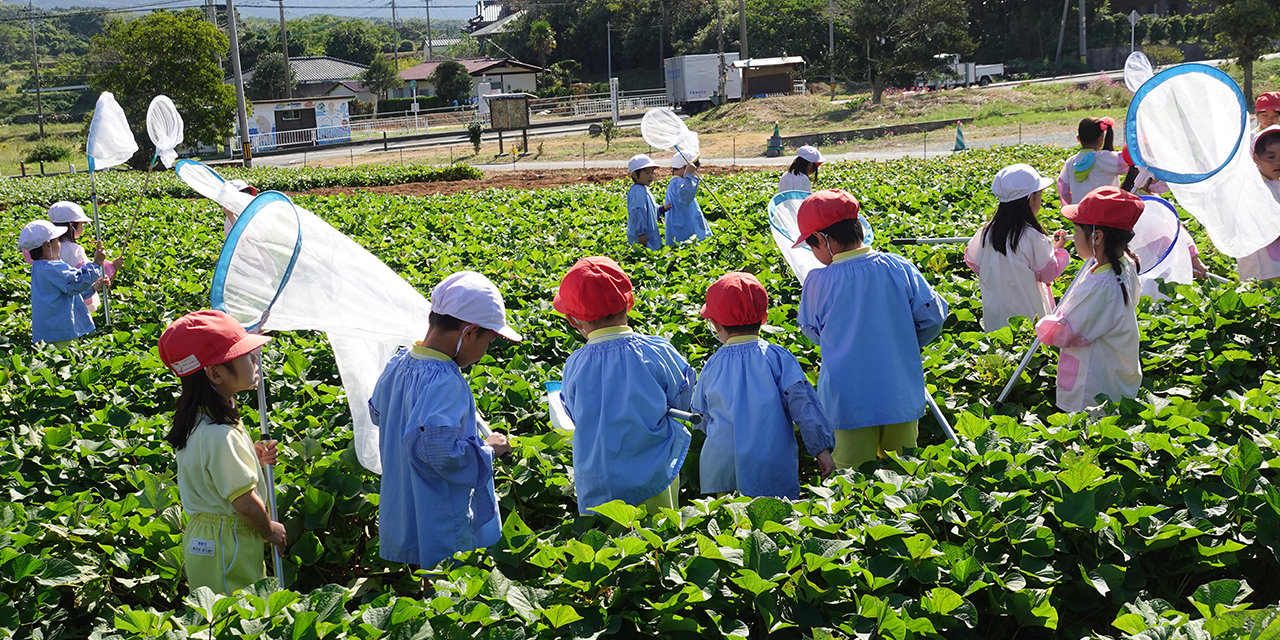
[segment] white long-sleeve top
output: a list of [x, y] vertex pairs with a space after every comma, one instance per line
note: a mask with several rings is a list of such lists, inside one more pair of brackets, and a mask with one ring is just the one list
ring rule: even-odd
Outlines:
[[[1128, 171], [1129, 165], [1119, 152], [1102, 150], [1096, 151], [1085, 149], [1066, 160], [1057, 182], [1057, 189], [1062, 204], [1078, 204], [1088, 193], [1102, 186], [1113, 186], [1118, 187]], [[1088, 155], [1093, 153], [1093, 164], [1082, 180], [1076, 177], [1075, 166]]]
[[[1140, 292], [1135, 266], [1126, 258], [1122, 258], [1123, 272], [1119, 279], [1109, 265], [1081, 277], [1064, 297], [1055, 311], [1037, 324], [1037, 335], [1044, 344], [1061, 347], [1057, 375], [1057, 406], [1064, 411], [1072, 412], [1098, 406], [1095, 396], [1102, 394], [1115, 401], [1136, 396], [1142, 381], [1139, 353], [1140, 335], [1135, 309]], [[1122, 280], [1130, 299], [1126, 305], [1121, 289]]]
[[[1238, 259], [1238, 271], [1241, 281], [1252, 279], [1259, 280], [1266, 280], [1280, 277], [1280, 237], [1273, 242], [1252, 254]], [[1280, 181], [1264, 179], [1274, 198], [1280, 202]]]
[[1047, 316], [1055, 307], [1049, 284], [1059, 277], [1069, 263], [1070, 257], [1065, 249], [1055, 249], [1051, 238], [1028, 225], [1024, 230], [1016, 248], [1006, 247], [1006, 253], [999, 253], [986, 237], [989, 224], [980, 227], [971, 239], [964, 253], [966, 264], [978, 275], [983, 307], [982, 325], [985, 331], [992, 332], [1008, 325], [1008, 318], [1016, 316], [1035, 318]]
[[786, 171], [781, 176], [778, 189], [779, 193], [795, 190], [795, 191], [812, 192], [811, 181], [809, 175], [794, 173], [790, 171]]

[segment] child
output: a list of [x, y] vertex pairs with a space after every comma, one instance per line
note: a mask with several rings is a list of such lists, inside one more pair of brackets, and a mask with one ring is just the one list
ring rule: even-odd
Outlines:
[[653, 182], [655, 169], [657, 165], [648, 155], [639, 154], [632, 157], [628, 162], [628, 171], [634, 183], [629, 189], [627, 197], [627, 243], [644, 245], [651, 250], [659, 250], [662, 245], [662, 239], [658, 231], [658, 217], [661, 212], [671, 209], [670, 203], [660, 209], [647, 187]]
[[841, 190], [822, 190], [805, 199], [798, 210], [799, 238], [795, 246], [807, 243], [824, 267], [809, 272], [803, 285], [798, 320], [802, 332], [823, 349], [818, 395], [825, 413], [835, 430], [834, 460], [837, 468], [855, 468], [888, 452], [916, 446], [917, 422], [926, 410], [924, 378], [919, 350], [939, 336], [949, 308], [914, 266], [900, 256], [877, 252], [863, 245], [863, 231], [858, 216], [860, 205], [852, 195]]
[[1255, 103], [1255, 111], [1257, 123], [1256, 129], [1254, 133], [1255, 136], [1267, 128], [1280, 124], [1280, 92], [1267, 92], [1258, 96]]
[[668, 246], [672, 246], [696, 236], [697, 240], [703, 240], [710, 236], [711, 232], [696, 199], [700, 178], [697, 174], [698, 163], [695, 158], [691, 165], [682, 154], [677, 152], [671, 160], [672, 176], [667, 188], [664, 208], [669, 211], [666, 218], [665, 241]]
[[29, 254], [33, 261], [31, 266], [32, 342], [50, 342], [61, 348], [74, 339], [93, 331], [95, 327], [84, 301], [85, 294], [102, 288], [102, 263], [106, 258], [100, 248], [95, 249], [94, 262], [87, 262], [74, 269], [61, 259], [61, 244], [59, 237], [63, 235], [63, 230], [47, 220], [36, 220], [27, 224], [20, 233], [19, 248]]
[[1055, 231], [1051, 240], [1036, 218], [1041, 207], [1043, 190], [1053, 184], [1052, 180], [1042, 177], [1028, 164], [1014, 164], [999, 170], [991, 187], [999, 202], [994, 217], [972, 237], [964, 254], [966, 264], [978, 275], [983, 307], [982, 325], [985, 331], [992, 332], [1008, 325], [1008, 318], [1015, 316], [1036, 318], [1048, 315], [1054, 304], [1050, 285], [1063, 271], [1069, 262], [1069, 256], [1065, 249], [1068, 234], [1063, 230]]
[[666, 414], [670, 408], [688, 410], [696, 378], [694, 370], [665, 338], [637, 334], [628, 327], [627, 315], [634, 303], [631, 281], [615, 261], [601, 255], [580, 259], [565, 275], [552, 304], [555, 310], [567, 316], [568, 322], [586, 338], [588, 343], [571, 354], [564, 367], [562, 396], [566, 409], [577, 426], [573, 434], [574, 477], [579, 513], [588, 514], [590, 509], [614, 500], [645, 507], [651, 515], [663, 507], [676, 509], [680, 470], [692, 439], [688, 431]]
[[808, 192], [812, 191], [811, 177], [816, 178], [820, 167], [824, 160], [820, 150], [807, 144], [798, 149], [797, 156], [788, 169], [780, 178], [778, 193], [795, 190]]
[[1096, 258], [1096, 264], [1090, 273], [1079, 279], [1063, 299], [1056, 310], [1037, 324], [1037, 335], [1043, 343], [1062, 348], [1057, 373], [1057, 406], [1064, 411], [1073, 412], [1096, 406], [1095, 395], [1104, 394], [1113, 401], [1135, 397], [1142, 380], [1139, 352], [1140, 338], [1135, 309], [1139, 295], [1138, 264], [1126, 256], [1134, 225], [1146, 206], [1140, 198], [1109, 185], [1091, 192], [1079, 204], [1062, 207], [1063, 215], [1075, 225], [1075, 248], [1081, 259]]
[[284, 525], [270, 519], [262, 493], [266, 490], [258, 466], [275, 464], [278, 454], [275, 441], [255, 443], [241, 424], [234, 394], [256, 388], [260, 373], [256, 350], [271, 340], [265, 336], [248, 334], [232, 317], [220, 311], [204, 310], [188, 314], [173, 322], [160, 337], [157, 349], [162, 362], [180, 378], [182, 390], [174, 410], [172, 427], [164, 439], [175, 448], [180, 499], [190, 520], [183, 534], [184, 569], [191, 591], [205, 585], [217, 593], [229, 594], [265, 578], [263, 541], [284, 552], [287, 541]]
[[1062, 204], [1076, 203], [1088, 193], [1101, 186], [1118, 186], [1122, 178], [1127, 174], [1130, 163], [1125, 160], [1121, 153], [1116, 152], [1113, 145], [1114, 121], [1109, 117], [1098, 118], [1086, 117], [1078, 125], [1078, 141], [1084, 149], [1065, 162], [1057, 184], [1058, 193]]
[[[1280, 126], [1272, 125], [1258, 133], [1253, 145], [1253, 159], [1260, 173], [1275, 199], [1280, 201]], [[1241, 280], [1253, 279], [1275, 283], [1280, 283], [1280, 238], [1276, 238], [1273, 242], [1254, 253], [1238, 259], [1238, 272]]]
[[[79, 205], [66, 201], [61, 201], [52, 205], [48, 211], [49, 220], [59, 227], [65, 230], [60, 239], [61, 260], [73, 268], [78, 268], [88, 261], [85, 251], [77, 241], [83, 234], [85, 223], [91, 221]], [[101, 303], [97, 291], [90, 291], [83, 295], [88, 312], [92, 315]], [[107, 259], [102, 264], [106, 280], [109, 281], [116, 265]]]
[[383, 468], [379, 516], [379, 554], [386, 560], [429, 568], [461, 551], [469, 551], [495, 544], [501, 537], [501, 526], [493, 480], [493, 461], [512, 450], [504, 434], [487, 432], [478, 422], [475, 398], [461, 370], [478, 362], [498, 335], [517, 343], [522, 338], [507, 325], [504, 300], [495, 285], [480, 273], [464, 271], [450, 275], [433, 289], [428, 331], [422, 340], [396, 354], [385, 367], [368, 402], [373, 422], [381, 428], [380, 449]]
[[758, 330], [768, 315], [768, 294], [754, 275], [732, 271], [718, 279], [708, 290], [700, 316], [707, 319], [722, 347], [708, 359], [694, 392], [692, 407], [707, 417], [701, 427], [707, 435], [700, 457], [700, 481], [703, 494], [739, 491], [744, 495], [799, 499], [798, 449], [793, 424], [798, 425], [807, 450], [818, 459], [823, 481], [836, 469], [830, 453], [835, 444], [834, 435], [814, 391], [795, 357], [787, 350], [760, 339]]

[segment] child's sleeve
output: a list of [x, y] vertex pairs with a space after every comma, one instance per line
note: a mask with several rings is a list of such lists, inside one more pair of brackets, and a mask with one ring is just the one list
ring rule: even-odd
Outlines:
[[949, 305], [929, 284], [922, 274], [912, 265], [903, 260], [907, 268], [910, 300], [915, 329], [919, 346], [923, 348], [939, 336], [949, 311]]
[[483, 487], [492, 475], [493, 461], [493, 449], [477, 436], [462, 437], [461, 425], [433, 425], [427, 424], [408, 428], [403, 436], [410, 463], [422, 476], [439, 478], [454, 484], [472, 487]]
[[[1096, 282], [1082, 281], [1073, 288], [1069, 296], [1065, 297], [1055, 311], [1038, 322], [1036, 326], [1037, 335], [1043, 344], [1065, 348], [1088, 346], [1111, 330], [1118, 322], [1117, 314], [1126, 309], [1116, 296], [1106, 295], [1106, 290], [1100, 288]], [[1133, 290], [1130, 295], [1138, 295]]]
[[819, 305], [817, 290], [820, 285], [819, 280], [814, 278], [814, 273], [810, 272], [803, 283], [800, 303], [797, 315], [797, 323], [803, 334], [807, 337], [816, 345], [821, 346], [821, 334], [824, 326], [824, 322]]
[[[707, 412], [707, 404], [704, 386], [701, 380], [695, 385], [690, 405], [692, 412], [706, 414]], [[700, 424], [694, 425], [694, 429], [706, 431], [707, 421], [705, 418]]]
[[1071, 170], [1071, 160], [1069, 159], [1063, 166], [1057, 181], [1057, 189], [1061, 205], [1073, 204], [1073, 200], [1070, 188], [1070, 184], [1068, 172]]
[[633, 189], [628, 191], [627, 200], [627, 229], [626, 234], [628, 242], [639, 243], [639, 236], [646, 233], [645, 223], [647, 218], [645, 209], [647, 204], [637, 191]]
[[980, 275], [980, 268], [976, 261], [977, 257], [985, 230], [985, 227], [980, 227], [970, 239], [964, 252], [964, 260], [966, 264], [976, 275]]
[[1037, 281], [1043, 283], [1051, 283], [1061, 275], [1070, 262], [1069, 253], [1064, 249], [1055, 248], [1049, 236], [1041, 234], [1033, 228], [1028, 227], [1024, 230], [1023, 241], [1029, 248], [1029, 267], [1033, 271]]
[[676, 200], [682, 205], [687, 206], [693, 203], [696, 199], [697, 192], [700, 182], [700, 178], [693, 176], [682, 179], [672, 179], [671, 184], [675, 186], [675, 192]]
[[64, 277], [60, 281], [55, 279], [54, 284], [63, 292], [71, 294], [83, 294], [92, 290], [94, 284], [102, 275], [101, 267], [97, 263], [87, 262], [78, 268], [68, 267], [62, 271]]
[[695, 370], [680, 357], [680, 362], [683, 366], [679, 371], [677, 382], [678, 386], [675, 393], [671, 398], [669, 407], [688, 412], [691, 408], [693, 396], [697, 381], [697, 374]]
[[807, 451], [812, 456], [816, 456], [826, 450], [833, 449], [835, 445], [833, 428], [827, 419], [814, 389], [806, 379], [794, 383], [782, 392], [786, 401], [784, 406], [790, 420], [798, 426]]
[[213, 449], [209, 456], [206, 467], [220, 496], [231, 502], [254, 489], [258, 481], [257, 458], [252, 441], [247, 434], [234, 429], [227, 429], [223, 426], [207, 424], [203, 428], [222, 428], [226, 430], [223, 445]]

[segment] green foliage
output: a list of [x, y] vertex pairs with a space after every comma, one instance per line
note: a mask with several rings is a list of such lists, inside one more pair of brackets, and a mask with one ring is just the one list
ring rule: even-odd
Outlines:
[[328, 31], [325, 46], [325, 54], [340, 59], [364, 65], [370, 65], [379, 52], [381, 39], [376, 36], [371, 28], [365, 23], [361, 21], [342, 21]]
[[1143, 52], [1149, 59], [1154, 67], [1180, 64], [1184, 59], [1184, 54], [1178, 49], [1174, 47], [1166, 45], [1148, 45], [1143, 48]]
[[600, 121], [600, 126], [601, 136], [605, 139], [607, 149], [613, 140], [618, 134], [619, 127], [610, 118], [606, 118]]
[[53, 142], [41, 142], [24, 152], [22, 158], [22, 162], [29, 164], [43, 162], [48, 163], [57, 162], [65, 159], [70, 156], [72, 152], [70, 148], [64, 145]]
[[[378, 100], [377, 105], [378, 113], [399, 113], [411, 110], [414, 98], [397, 98], [393, 99]], [[419, 95], [416, 100], [420, 109], [432, 109], [446, 106], [443, 101], [437, 96], [427, 96]]]
[[544, 70], [547, 66], [547, 58], [557, 47], [556, 35], [549, 22], [544, 19], [536, 19], [529, 26], [529, 35], [528, 46], [539, 56], [539, 64]]
[[865, 68], [866, 80], [871, 84], [873, 105], [880, 103], [884, 88], [913, 79], [918, 74], [937, 69], [940, 61], [933, 56], [941, 52], [967, 54], [974, 49], [968, 33], [968, 6], [964, 0], [841, 0], [836, 4], [838, 11], [837, 18], [857, 42], [866, 44], [865, 59], [853, 63], [853, 68]]
[[467, 125], [467, 129], [469, 140], [473, 146], [474, 152], [479, 153], [482, 139], [483, 129], [483, 125], [478, 121], [472, 121]]
[[[182, 11], [159, 11], [132, 21], [115, 20], [107, 24], [103, 34], [92, 38], [91, 68], [97, 70], [90, 83], [96, 91], [112, 91], [134, 127], [141, 127], [150, 102], [157, 94], [169, 96], [183, 115], [185, 141], [210, 143], [230, 136], [235, 107], [234, 88], [225, 83], [218, 61], [228, 50], [228, 38], [207, 21], [199, 10], [189, 9]], [[150, 158], [153, 151], [140, 147], [139, 155]], [[150, 144], [145, 136], [140, 136], [144, 143], [142, 147]]]
[[[367, 168], [336, 167], [332, 168], [294, 168], [218, 169], [226, 179], [242, 178], [260, 190], [299, 191], [330, 187], [367, 187], [419, 182], [450, 181], [483, 178], [482, 172], [468, 165], [437, 167], [425, 165], [386, 165]], [[86, 173], [25, 180], [0, 180], [0, 208], [17, 206], [46, 207], [60, 200], [88, 203], [91, 189], [90, 176]], [[146, 180], [144, 172], [99, 171], [96, 177], [98, 197], [105, 202], [131, 202], [140, 195], [152, 198], [192, 198], [198, 195], [170, 172], [152, 174], [145, 194], [141, 189]]]
[[1262, 55], [1274, 50], [1273, 41], [1280, 37], [1280, 6], [1267, 0], [1212, 0], [1214, 11], [1210, 14], [1209, 25], [1219, 50], [1223, 53], [1229, 54], [1244, 71], [1243, 89], [1247, 103], [1252, 104], [1254, 100], [1252, 71], [1253, 65]]
[[394, 63], [383, 56], [376, 56], [367, 70], [362, 74], [361, 83], [376, 95], [386, 96], [388, 92], [399, 87], [403, 84], [399, 77]]
[[256, 66], [252, 68], [252, 74], [245, 87], [245, 91], [252, 100], [270, 100], [283, 99], [286, 94], [286, 88], [291, 89], [297, 87], [296, 74], [291, 65], [287, 63], [282, 53], [271, 51], [259, 57]]
[[458, 104], [463, 104], [470, 98], [473, 87], [473, 81], [470, 74], [462, 64], [452, 60], [448, 60], [438, 64], [427, 80], [434, 86], [436, 95], [447, 104], [457, 101]]
[[[1254, 638], [1277, 626], [1276, 610], [1258, 608], [1280, 601], [1280, 443], [1273, 426], [1280, 418], [1280, 291], [1248, 284], [1164, 286], [1173, 300], [1138, 303], [1144, 382], [1139, 399], [1107, 404], [1095, 414], [1062, 414], [1053, 407], [1054, 354], [1039, 352], [1006, 404], [991, 403], [1035, 333], [1024, 319], [991, 335], [980, 331], [978, 284], [955, 246], [890, 247], [890, 237], [970, 234], [995, 208], [989, 177], [1002, 166], [1021, 160], [1048, 174], [1061, 164], [1068, 151], [1018, 146], [938, 159], [825, 164], [819, 186], [851, 189], [877, 233], [877, 249], [897, 251], [917, 265], [952, 307], [944, 334], [922, 352], [929, 388], [963, 438], [949, 443], [931, 417], [922, 419], [920, 447], [817, 484], [816, 464], [803, 457], [801, 501], [699, 496], [695, 447], [683, 472], [682, 507], [649, 517], [634, 507], [610, 502], [581, 517], [573, 500], [571, 438], [551, 430], [540, 388], [580, 343], [548, 302], [563, 273], [579, 256], [603, 253], [622, 261], [636, 286], [635, 329], [668, 338], [699, 369], [719, 345], [698, 316], [705, 288], [726, 270], [749, 269], [766, 285], [772, 301], [765, 334], [816, 373], [820, 353], [795, 326], [800, 287], [773, 245], [764, 211], [777, 176], [759, 171], [715, 178], [723, 209], [704, 198], [714, 237], [654, 253], [624, 244], [626, 180], [537, 191], [509, 189], [426, 198], [359, 193], [297, 200], [375, 254], [422, 292], [456, 269], [479, 269], [499, 286], [524, 343], [501, 343], [467, 373], [479, 411], [514, 439], [514, 462], [495, 467], [503, 537], [487, 551], [462, 553], [427, 570], [439, 576], [429, 584], [377, 556], [378, 479], [355, 463], [346, 402], [330, 348], [319, 334], [278, 335], [265, 352], [274, 433], [283, 442], [278, 501], [289, 538], [284, 590], [270, 578], [230, 597], [186, 588], [180, 565], [182, 524], [171, 451], [160, 441], [179, 385], [153, 352], [158, 333], [177, 315], [207, 305], [210, 271], [221, 245], [221, 209], [207, 200], [144, 200], [134, 255], [125, 262], [112, 303], [117, 325], [61, 350], [28, 345], [28, 272], [17, 260], [0, 268], [0, 348], [0, 403], [9, 427], [0, 464], [7, 502], [0, 505], [0, 628], [17, 637], [193, 637], [338, 638], [847, 637], [968, 639], [1026, 637]], [[138, 183], [108, 172], [99, 186], [113, 193], [101, 212], [108, 240], [120, 237], [132, 212]], [[45, 213], [34, 197], [4, 209], [5, 229]], [[1051, 230], [1064, 224], [1049, 197], [1041, 218]], [[1211, 271], [1227, 273], [1231, 263], [1203, 246]], [[240, 405], [251, 433], [258, 419], [254, 402]], [[263, 186], [258, 171], [232, 174]]]

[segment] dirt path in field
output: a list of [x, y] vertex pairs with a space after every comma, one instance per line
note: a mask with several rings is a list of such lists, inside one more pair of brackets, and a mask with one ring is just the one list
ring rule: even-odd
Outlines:
[[[486, 171], [484, 179], [443, 182], [422, 182], [372, 187], [335, 187], [316, 189], [303, 192], [285, 192], [292, 196], [300, 194], [326, 196], [359, 192], [368, 192], [384, 194], [420, 196], [445, 195], [494, 189], [536, 189], [588, 183], [601, 184], [621, 179], [626, 179], [625, 170], [589, 168], [577, 169], [501, 171]], [[702, 174], [715, 176], [762, 169], [754, 167], [728, 166], [703, 167]]]

